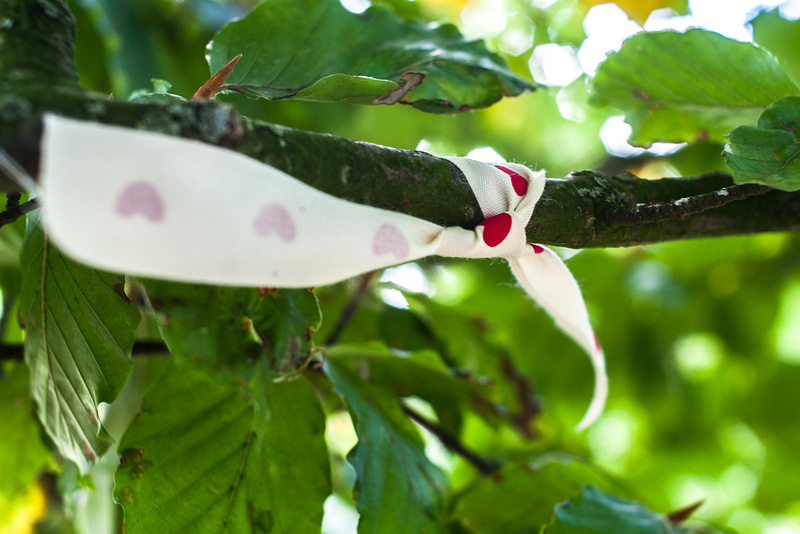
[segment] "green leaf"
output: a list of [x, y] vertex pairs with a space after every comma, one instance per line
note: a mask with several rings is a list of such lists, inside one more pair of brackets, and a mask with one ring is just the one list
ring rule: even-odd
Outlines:
[[20, 300], [20, 323], [27, 327], [25, 357], [31, 371], [31, 393], [37, 404], [39, 418], [61, 454], [85, 470], [88, 462], [93, 462], [109, 445], [108, 441], [98, 436], [101, 426], [97, 411], [97, 404], [114, 400], [126, 382], [131, 368], [130, 354], [141, 313], [124, 295], [124, 280], [123, 276], [96, 271], [61, 254], [49, 241], [39, 223], [38, 215], [31, 215], [21, 254], [23, 276]]
[[[423, 295], [406, 294], [412, 311], [417, 314], [435, 338], [434, 346], [449, 367], [461, 374], [469, 374], [479, 381], [488, 379], [492, 382], [491, 400], [504, 406], [506, 423], [524, 436], [532, 437], [534, 431], [533, 426], [540, 412], [539, 402], [534, 393], [533, 378], [520, 369], [505, 346], [499, 345], [490, 340], [489, 326], [483, 317], [465, 313], [462, 308], [442, 305]], [[417, 329], [418, 342], [424, 342], [424, 330]]]
[[358, 104], [365, 104], [378, 103], [373, 101], [381, 96], [397, 90], [399, 84], [394, 82], [365, 76], [351, 76], [344, 74], [332, 74], [321, 79], [309, 87], [303, 89], [290, 98], [301, 100], [321, 102], [344, 102]]
[[359, 441], [347, 457], [357, 472], [356, 489], [356, 502], [360, 517], [358, 531], [363, 534], [425, 534], [446, 532], [444, 524], [444, 510], [447, 485], [445, 476], [425, 455], [423, 442], [415, 427], [402, 412], [396, 396], [385, 388], [364, 380], [341, 362], [335, 351], [330, 352], [325, 364], [326, 372], [347, 403], [353, 416]]
[[360, 16], [349, 12], [338, 2], [331, 0], [264, 0], [248, 16], [226, 25], [209, 44], [208, 60], [212, 72], [216, 72], [232, 58], [241, 53], [242, 57], [224, 88], [257, 97], [273, 100], [292, 98], [325, 102], [337, 101], [366, 104], [408, 103], [421, 110], [436, 113], [451, 113], [490, 105], [505, 96], [514, 96], [536, 88], [534, 84], [513, 74], [498, 55], [488, 52], [482, 42], [465, 40], [453, 25], [432, 26], [402, 21], [385, 7], [373, 7]]
[[286, 372], [296, 369], [305, 363], [311, 350], [310, 333], [319, 328], [321, 316], [316, 296], [308, 289], [266, 289], [232, 288], [190, 284], [153, 280], [143, 280], [146, 290], [154, 309], [158, 312], [164, 337], [172, 353], [181, 357], [199, 358], [216, 365], [226, 365], [231, 367], [248, 366], [265, 352], [279, 371]]
[[336, 361], [337, 365], [345, 366], [359, 376], [369, 377], [370, 382], [391, 391], [395, 395], [399, 397], [417, 396], [429, 402], [435, 410], [443, 427], [456, 435], [461, 421], [460, 410], [470, 410], [483, 417], [491, 423], [498, 423], [500, 409], [487, 398], [492, 393], [490, 384], [465, 377], [457, 377], [442, 363], [438, 355], [431, 351], [421, 351], [400, 356], [381, 348], [363, 348], [348, 346], [338, 346], [335, 351], [328, 351], [327, 357]]
[[800, 191], [800, 161], [797, 157], [800, 152], [800, 136], [797, 131], [800, 127], [800, 97], [788, 97], [778, 101], [768, 108], [759, 118], [757, 127], [741, 126], [728, 134], [729, 141], [723, 154], [726, 162], [732, 171], [734, 179], [737, 183], [756, 182], [786, 191]]
[[774, 55], [788, 74], [795, 79], [800, 79], [800, 59], [796, 52], [800, 44], [800, 20], [788, 20], [782, 17], [779, 8], [770, 11], [761, 10], [755, 18], [750, 21], [753, 31], [753, 40]]
[[115, 498], [124, 507], [125, 533], [153, 533], [213, 532], [298, 533], [319, 532], [325, 500], [331, 491], [327, 451], [324, 440], [325, 417], [313, 391], [304, 379], [269, 384], [265, 405], [269, 411], [261, 427], [253, 406], [240, 387], [219, 382], [192, 365], [173, 363], [148, 388], [143, 401], [142, 411], [134, 420], [119, 445], [121, 462], [115, 476]]
[[495, 475], [480, 479], [476, 484], [460, 495], [453, 509], [452, 515], [474, 531], [486, 534], [505, 534], [510, 532], [535, 531], [548, 522], [555, 505], [578, 494], [585, 484], [603, 484], [604, 480], [599, 471], [577, 457], [565, 453], [549, 452], [532, 459], [507, 464]]
[[625, 500], [605, 493], [593, 487], [586, 487], [579, 498], [558, 505], [555, 509], [555, 520], [544, 530], [548, 534], [687, 534], [689, 531], [671, 524], [665, 516], [653, 512], [638, 503]]
[[27, 366], [18, 363], [4, 379], [0, 380], [0, 443], [0, 474], [0, 502], [13, 500], [33, 482], [41, 469], [50, 461], [51, 456], [41, 439], [39, 426], [36, 421], [33, 403], [29, 396]]
[[150, 102], [168, 104], [178, 102], [187, 102], [187, 99], [179, 95], [176, 95], [169, 92], [173, 84], [165, 80], [155, 78], [151, 80], [152, 86], [152, 91], [143, 89], [137, 90], [132, 93], [129, 98], [130, 101], [141, 103], [146, 103]]
[[768, 52], [751, 43], [738, 42], [705, 30], [693, 29], [683, 33], [668, 31], [637, 34], [625, 41], [619, 52], [611, 53], [599, 67], [593, 81], [593, 92], [589, 102], [598, 106], [615, 106], [625, 111], [626, 119], [633, 129], [629, 142], [639, 146], [648, 146], [655, 141], [689, 142], [699, 139], [721, 139], [726, 132], [740, 125], [752, 124], [766, 107], [781, 97], [797, 94], [800, 90]]

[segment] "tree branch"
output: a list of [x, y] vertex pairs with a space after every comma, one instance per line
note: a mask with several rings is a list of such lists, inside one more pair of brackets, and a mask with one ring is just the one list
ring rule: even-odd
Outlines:
[[35, 87], [50, 88], [53, 92], [62, 89], [79, 89], [74, 50], [75, 34], [75, 20], [64, 0], [1, 0], [0, 5], [0, 41], [2, 45], [0, 57], [0, 91], [4, 92], [10, 89], [24, 91]]
[[[0, 145], [33, 176], [37, 176], [43, 113], [56, 113], [68, 117], [147, 130], [192, 139], [234, 150], [273, 166], [322, 191], [353, 202], [401, 212], [445, 226], [473, 227], [483, 221], [481, 211], [463, 174], [448, 161], [422, 152], [395, 149], [246, 119], [229, 106], [211, 102], [140, 103], [120, 102], [75, 88], [74, 61], [70, 61], [74, 29], [70, 22], [52, 26], [29, 22], [51, 16], [34, 5], [64, 6], [63, 0], [6, 0], [0, 13], [11, 17], [15, 23], [1, 29], [0, 37], [25, 47], [13, 48], [5, 43], [0, 54], [0, 67], [13, 66], [15, 70], [0, 68]], [[550, 179], [527, 230], [528, 241], [575, 248], [627, 246], [671, 240], [772, 231], [800, 230], [800, 193], [787, 193], [752, 185], [735, 186], [729, 175], [718, 173], [689, 178], [641, 180], [630, 175], [608, 176], [592, 172], [578, 172], [565, 179]], [[13, 59], [14, 54], [31, 54], [26, 50], [42, 50], [46, 61]], [[0, 182], [0, 192], [19, 189], [12, 181]], [[14, 72], [22, 72], [28, 84], [17, 84]], [[58, 68], [45, 68], [50, 61], [58, 64]], [[44, 27], [52, 29], [48, 35], [39, 30]]]

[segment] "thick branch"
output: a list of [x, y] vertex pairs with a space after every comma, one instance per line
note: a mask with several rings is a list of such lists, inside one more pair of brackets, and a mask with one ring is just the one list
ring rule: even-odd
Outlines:
[[[163, 105], [119, 102], [89, 94], [62, 95], [55, 103], [46, 95], [33, 93], [0, 100], [0, 144], [35, 177], [38, 167], [42, 112], [56, 112], [66, 116], [143, 129], [194, 139], [237, 151], [274, 166], [329, 194], [359, 203], [402, 212], [446, 226], [474, 227], [483, 218], [464, 176], [450, 162], [421, 152], [401, 150], [244, 119], [228, 106], [207, 102], [192, 102]], [[771, 231], [800, 230], [800, 194], [775, 191], [757, 185], [734, 186], [730, 175], [712, 174], [692, 178], [641, 180], [629, 175], [608, 177], [592, 172], [581, 172], [562, 180], [551, 179], [526, 231], [531, 242], [579, 248], [627, 246], [679, 239]]]
[[[463, 174], [448, 161], [421, 152], [401, 150], [249, 120], [238, 115], [231, 107], [210, 102], [140, 103], [120, 102], [75, 89], [74, 63], [71, 59], [73, 30], [70, 16], [64, 16], [60, 0], [0, 0], [0, 5], [13, 24], [5, 24], [0, 35], [16, 47], [31, 39], [28, 49], [42, 50], [47, 59], [42, 61], [16, 56], [26, 49], [2, 45], [0, 55], [0, 145], [32, 175], [37, 176], [42, 113], [51, 112], [70, 117], [136, 128], [189, 138], [235, 150], [284, 171], [318, 189], [350, 201], [409, 214], [445, 226], [475, 227], [483, 217]], [[784, 193], [757, 186], [734, 186], [730, 176], [721, 173], [681, 179], [641, 180], [629, 175], [610, 177], [583, 171], [563, 180], [548, 180], [543, 196], [526, 231], [529, 241], [577, 248], [625, 246], [688, 238], [800, 229], [800, 193]], [[17, 190], [16, 184], [0, 181], [0, 191]], [[29, 82], [23, 86], [14, 82], [16, 73]], [[42, 6], [53, 6], [52, 13]]]
[[0, 90], [18, 89], [23, 91], [34, 86], [56, 88], [78, 88], [78, 78], [74, 57], [75, 19], [63, 0], [0, 0]]

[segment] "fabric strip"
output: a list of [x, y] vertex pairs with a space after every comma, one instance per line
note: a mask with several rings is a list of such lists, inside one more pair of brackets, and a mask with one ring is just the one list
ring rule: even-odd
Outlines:
[[579, 287], [561, 259], [545, 246], [526, 243], [525, 229], [544, 190], [545, 174], [518, 164], [491, 165], [464, 158], [447, 158], [464, 172], [486, 219], [474, 229], [443, 227], [412, 216], [346, 201], [315, 189], [277, 169], [230, 150], [165, 135], [45, 115], [40, 188], [44, 224], [51, 238], [61, 249], [78, 260], [103, 269], [171, 280], [233, 286], [309, 287], [334, 283], [363, 273], [432, 255], [469, 258], [505, 257], [521, 286], [552, 316], [558, 326], [589, 354], [596, 374], [594, 397], [578, 429], [585, 428], [601, 414], [608, 391], [603, 352], [593, 333]]

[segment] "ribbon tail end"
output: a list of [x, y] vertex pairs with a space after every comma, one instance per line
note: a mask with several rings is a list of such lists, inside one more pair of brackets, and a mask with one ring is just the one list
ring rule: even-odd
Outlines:
[[604, 355], [602, 351], [591, 351], [590, 356], [595, 375], [595, 384], [592, 399], [588, 408], [585, 414], [579, 423], [575, 427], [575, 432], [581, 432], [585, 430], [595, 422], [603, 413], [608, 395], [609, 386], [608, 383], [608, 377], [606, 372]]

